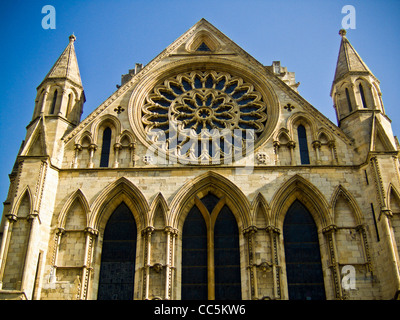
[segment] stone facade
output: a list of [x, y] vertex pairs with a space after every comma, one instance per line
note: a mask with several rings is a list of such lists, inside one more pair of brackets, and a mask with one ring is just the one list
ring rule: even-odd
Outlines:
[[[133, 271], [120, 270], [117, 276], [131, 278], [132, 299], [182, 299], [185, 282], [185, 222], [195, 206], [206, 224], [206, 281], [208, 299], [218, 299], [219, 294], [217, 239], [219, 217], [225, 209], [235, 217], [238, 233], [237, 253], [239, 258], [238, 273], [241, 299], [290, 299], [292, 286], [288, 269], [290, 257], [284, 239], [286, 213], [296, 201], [300, 201], [314, 221], [320, 258], [323, 292], [326, 299], [397, 299], [400, 288], [399, 264], [400, 226], [400, 189], [398, 143], [391, 130], [391, 121], [385, 113], [378, 81], [351, 45], [342, 30], [337, 67], [331, 93], [338, 119], [338, 126], [331, 122], [298, 94], [294, 75], [276, 61], [270, 66], [263, 66], [203, 18], [146, 66], [138, 65], [122, 78], [122, 83], [115, 92], [84, 120], [80, 119], [85, 98], [74, 48], [75, 37], [71, 36], [68, 46], [39, 86], [32, 119], [12, 173], [1, 226], [0, 269], [0, 299], [97, 299], [101, 287], [108, 223], [123, 202], [133, 215], [136, 231]], [[212, 194], [213, 204], [202, 201]], [[210, 132], [217, 128], [218, 141]], [[230, 283], [222, 285], [227, 291]]]

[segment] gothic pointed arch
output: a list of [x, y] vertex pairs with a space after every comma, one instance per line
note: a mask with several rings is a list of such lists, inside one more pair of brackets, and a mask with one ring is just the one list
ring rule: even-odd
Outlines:
[[[209, 172], [200, 176], [183, 187], [171, 204], [171, 212], [177, 216], [173, 226], [182, 233], [182, 237], [178, 240], [182, 249], [182, 254], [179, 269], [182, 279], [180, 286], [182, 299], [241, 299], [242, 293], [242, 279], [246, 277], [243, 266], [244, 256], [240, 253], [245, 249], [240, 241], [241, 235], [240, 229], [247, 226], [250, 221], [250, 205], [244, 195], [239, 193], [231, 182], [225, 178], [212, 172]], [[247, 201], [245, 205], [247, 214], [243, 215], [241, 202], [245, 199]], [[179, 202], [174, 200], [178, 199], [182, 196]]]
[[326, 143], [332, 140], [333, 140], [332, 134], [327, 130], [324, 128], [319, 128], [316, 135], [317, 135], [317, 140], [321, 142], [322, 143]]
[[98, 118], [92, 123], [91, 130], [92, 136], [93, 134], [94, 141], [98, 141], [100, 133], [100, 129], [108, 126], [115, 130], [114, 136], [117, 137], [121, 132], [121, 124], [118, 118], [110, 114], [106, 114]]
[[[32, 193], [28, 185], [22, 191], [16, 201], [11, 211], [11, 215], [18, 216], [16, 217], [21, 218], [21, 213], [23, 217], [27, 217], [32, 212], [33, 204], [33, 200]], [[24, 207], [24, 210], [22, 210], [22, 207]]]
[[196, 197], [201, 198], [211, 191], [218, 197], [226, 197], [226, 203], [231, 209], [238, 222], [239, 228], [245, 228], [250, 225], [250, 218], [249, 214], [251, 206], [247, 198], [243, 193], [233, 182], [221, 175], [212, 171], [208, 171], [183, 185], [170, 203], [170, 212], [171, 226], [177, 228], [182, 225], [190, 209], [195, 203]]
[[130, 181], [124, 177], [121, 178], [111, 183], [106, 187], [103, 190], [91, 205], [91, 212], [89, 225], [96, 230], [107, 221], [109, 217], [121, 202], [125, 202], [134, 215], [137, 226], [143, 228], [148, 225], [149, 218], [148, 220], [149, 205], [141, 190]]
[[168, 211], [169, 211], [168, 205], [166, 201], [161, 192], [159, 192], [151, 203], [149, 211], [149, 217], [150, 225], [155, 226], [158, 224], [161, 225], [161, 224], [165, 226], [166, 224]]
[[289, 136], [291, 137], [295, 137], [296, 135], [294, 133], [299, 125], [303, 125], [305, 128], [311, 130], [310, 134], [312, 141], [316, 140], [317, 126], [314, 118], [308, 114], [304, 112], [297, 112], [292, 115], [291, 115], [287, 121], [287, 127], [289, 132]]
[[59, 108], [59, 104], [60, 98], [62, 95], [63, 90], [60, 84], [56, 84], [53, 86], [51, 86], [50, 91], [50, 98], [48, 102], [48, 107], [47, 114], [52, 115], [57, 113], [57, 109]]
[[22, 149], [20, 154], [24, 156], [43, 156], [48, 155], [46, 140], [46, 127], [44, 124], [44, 120], [42, 116], [39, 121], [36, 123], [35, 127], [32, 132], [32, 133], [24, 145]]
[[390, 183], [388, 190], [388, 195], [387, 199], [388, 203], [388, 208], [390, 209], [391, 215], [391, 221], [390, 226], [391, 224], [391, 230], [393, 237], [395, 245], [396, 248], [397, 246], [397, 251], [399, 251], [400, 247], [400, 194], [394, 186]]
[[378, 104], [375, 100], [374, 93], [375, 88], [373, 80], [369, 77], [363, 76], [359, 76], [355, 81], [356, 94], [358, 102], [358, 105], [363, 109], [373, 109], [377, 108], [380, 109], [379, 102]]
[[[355, 225], [361, 225], [362, 223], [362, 213], [356, 201], [349, 191], [341, 185], [338, 185], [334, 191], [332, 195], [330, 203], [332, 208], [336, 208], [336, 206], [341, 197], [344, 201], [345, 201], [351, 211], [351, 215], [354, 220]], [[335, 211], [337, 210], [333, 210], [333, 221], [336, 222], [338, 218], [338, 212]]]
[[319, 239], [317, 226], [314, 219], [302, 201], [297, 199], [292, 202], [285, 215], [283, 226], [283, 232], [285, 259], [285, 268], [288, 292], [288, 298], [291, 300], [324, 300], [326, 297], [323, 270], [321, 258], [321, 245]]
[[395, 210], [396, 211], [398, 210], [400, 214], [400, 194], [396, 187], [391, 183], [390, 182], [388, 187], [387, 194], [387, 208], [393, 211]]
[[315, 221], [319, 229], [320, 229], [332, 224], [331, 208], [325, 197], [318, 188], [304, 178], [297, 174], [284, 183], [275, 193], [271, 202], [271, 209], [272, 215], [271, 220], [274, 225], [280, 229], [282, 228], [285, 215], [292, 203], [296, 200], [300, 200], [305, 207], [309, 210]]
[[260, 224], [259, 220], [264, 220], [263, 224], [266, 224], [266, 226], [270, 225], [270, 211], [271, 211], [267, 201], [260, 191], [252, 201], [251, 206], [252, 217], [251, 218], [253, 222], [252, 223], [252, 224], [257, 226]]
[[9, 243], [5, 260], [2, 265], [2, 290], [21, 290], [21, 284], [23, 277], [23, 265], [26, 257], [31, 227], [30, 221], [26, 218], [32, 213], [33, 206], [31, 194], [29, 186], [26, 186], [20, 194], [11, 213], [13, 217], [14, 223], [12, 227], [12, 231], [9, 237]]
[[371, 270], [371, 264], [369, 250], [368, 240], [366, 236], [366, 231], [363, 222], [362, 213], [354, 198], [349, 191], [345, 189], [342, 185], [338, 185], [334, 191], [331, 200], [334, 224], [335, 228], [336, 258], [340, 265], [352, 265], [359, 264], [358, 273], [365, 273]]
[[352, 80], [353, 79], [349, 79], [344, 81], [338, 87], [338, 91], [336, 95], [335, 96], [335, 102], [336, 108], [340, 115], [340, 117], [342, 117], [352, 112], [356, 108], [356, 104], [354, 94], [354, 89], [353, 91], [354, 84]]
[[275, 134], [274, 133], [273, 141], [277, 141], [277, 142], [285, 144], [288, 142], [293, 140], [293, 139], [290, 135], [290, 133], [288, 129], [283, 127], [278, 130], [277, 130]]
[[101, 260], [99, 273], [97, 300], [131, 300], [134, 298], [136, 271], [136, 253], [138, 245], [137, 241], [138, 237], [138, 228], [133, 213], [123, 199], [112, 212], [107, 220], [102, 237]]
[[129, 130], [124, 130], [121, 134], [117, 136], [116, 141], [116, 143], [120, 143], [120, 144], [124, 142], [124, 140], [130, 141], [128, 142], [130, 143], [134, 143], [136, 140], [132, 132], [128, 131]]
[[94, 143], [93, 136], [91, 132], [87, 130], [80, 135], [76, 138], [75, 143], [84, 146], [88, 146], [93, 143]]
[[[84, 250], [80, 250], [75, 252], [69, 249], [73, 246], [83, 248], [85, 247], [85, 238], [82, 237], [88, 225], [88, 218], [90, 210], [88, 202], [81, 189], [77, 189], [66, 201], [63, 206], [58, 217], [58, 224], [57, 222], [58, 229], [56, 233], [57, 234], [56, 249], [57, 250], [56, 259], [53, 263], [58, 267], [76, 267], [81, 265], [84, 260]], [[58, 271], [58, 276], [62, 277], [63, 272], [61, 268]]]
[[293, 140], [289, 135], [289, 131], [287, 129], [283, 130], [281, 129], [279, 134], [277, 138], [277, 142], [278, 141], [281, 143], [288, 143], [288, 142]]
[[185, 47], [186, 51], [194, 53], [195, 52], [215, 52], [219, 50], [220, 49], [220, 45], [217, 39], [209, 32], [205, 30], [202, 30], [196, 34], [193, 38], [188, 41]]
[[86, 197], [81, 189], [77, 189], [74, 193], [72, 193], [63, 206], [60, 212], [58, 219], [58, 224], [59, 228], [65, 228], [67, 220], [67, 216], [71, 211], [74, 205], [79, 204], [82, 209], [82, 212], [80, 212], [82, 216], [81, 221], [82, 219], [82, 229], [86, 227], [89, 219], [90, 207]]
[[397, 150], [392, 142], [378, 117], [375, 115], [373, 119], [373, 130], [371, 140], [370, 151], [392, 151]]

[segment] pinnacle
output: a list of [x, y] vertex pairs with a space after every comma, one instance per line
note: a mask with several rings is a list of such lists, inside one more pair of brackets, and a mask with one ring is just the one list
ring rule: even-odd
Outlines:
[[339, 30], [339, 34], [341, 37], [345, 37], [347, 32], [345, 29], [341, 29]]
[[342, 37], [341, 41], [337, 63], [336, 68], [334, 79], [334, 83], [340, 79], [350, 72], [355, 73], [363, 73], [367, 72], [372, 73], [354, 48], [349, 41], [346, 36], [346, 29], [341, 29], [338, 34]]
[[81, 86], [82, 85], [81, 80], [78, 64], [74, 47], [74, 43], [77, 37], [73, 34], [69, 36], [69, 43], [44, 79], [42, 83], [48, 79], [54, 78], [61, 79], [69, 80]]
[[73, 42], [77, 41], [76, 40], [76, 36], [73, 34], [69, 36], [69, 39], [70, 43]]

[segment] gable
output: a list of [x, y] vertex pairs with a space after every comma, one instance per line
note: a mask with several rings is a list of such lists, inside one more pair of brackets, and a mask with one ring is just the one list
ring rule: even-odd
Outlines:
[[44, 156], [48, 155], [46, 144], [46, 138], [45, 127], [43, 124], [43, 118], [41, 118], [36, 124], [36, 125], [33, 130], [33, 133], [31, 134], [29, 139], [22, 148], [21, 152], [20, 154], [24, 156]]
[[386, 119], [381, 117], [380, 115], [374, 115], [372, 122], [372, 127], [370, 141], [370, 151], [383, 152], [392, 151], [396, 151], [396, 144], [394, 140], [390, 138], [390, 135], [388, 135], [388, 131], [391, 132], [390, 126], [385, 126]]
[[[234, 150], [247, 146], [250, 140], [255, 137], [252, 147], [259, 148], [268, 141], [272, 143], [274, 134], [283, 128], [292, 131], [289, 118], [300, 112], [306, 115], [315, 126], [314, 136], [320, 130], [328, 131], [343, 143], [350, 145], [351, 141], [341, 130], [299, 95], [296, 89], [298, 84], [292, 85], [289, 80], [281, 75], [288, 74], [281, 66], [277, 72], [274, 68], [264, 66], [252, 57], [207, 21], [202, 19], [163, 51], [147, 65], [130, 75], [124, 75], [125, 83], [73, 130], [64, 137], [64, 142], [74, 141], [79, 144], [80, 138], [84, 132], [91, 132], [93, 137], [97, 137], [96, 125], [103, 116], [116, 117], [120, 123], [116, 138], [125, 130], [130, 132], [134, 139], [148, 150], [155, 146], [167, 156], [185, 157], [185, 161], [200, 161], [206, 163], [226, 157], [233, 157]], [[216, 129], [221, 132], [226, 129], [242, 131], [226, 136], [220, 133], [218, 150], [210, 153], [215, 141], [208, 141], [208, 154], [204, 154], [204, 149], [188, 142], [194, 135], [200, 138], [202, 129], [210, 131]], [[226, 142], [232, 152], [221, 147]], [[169, 150], [174, 143], [177, 148], [173, 153]], [[241, 140], [238, 145], [234, 144], [235, 139]], [[182, 140], [175, 143], [171, 138]]]

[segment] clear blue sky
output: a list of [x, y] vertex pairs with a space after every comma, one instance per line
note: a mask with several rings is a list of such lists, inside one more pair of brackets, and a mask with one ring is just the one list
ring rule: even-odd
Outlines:
[[[301, 82], [299, 89], [301, 95], [336, 124], [336, 119], [329, 94], [333, 78], [340, 42], [338, 33], [344, 16], [341, 12], [343, 6], [349, 4], [356, 8], [356, 30], [348, 30], [347, 37], [381, 83], [386, 112], [391, 119], [395, 135], [400, 133], [400, 108], [397, 97], [398, 89], [400, 38], [400, 0], [372, 1], [367, 0], [353, 1], [329, 0], [320, 1], [216, 0], [171, 0], [124, 0], [104, 1], [50, 0], [46, 1], [28, 0], [0, 1], [0, 29], [2, 33], [0, 85], [0, 146], [3, 154], [0, 169], [0, 200], [5, 201], [9, 185], [8, 175], [11, 171], [22, 140], [25, 138], [26, 128], [32, 117], [36, 89], [68, 43], [68, 36], [74, 32], [77, 38], [75, 45], [83, 84], [87, 100], [84, 107], [83, 119], [116, 90], [116, 84], [120, 84], [121, 76], [138, 63], [146, 64], [198, 21], [205, 18], [251, 55], [265, 65], [271, 65], [273, 60], [278, 60], [291, 71], [296, 72], [296, 80]], [[56, 8], [56, 30], [46, 30], [42, 28], [42, 7], [48, 4]]]

